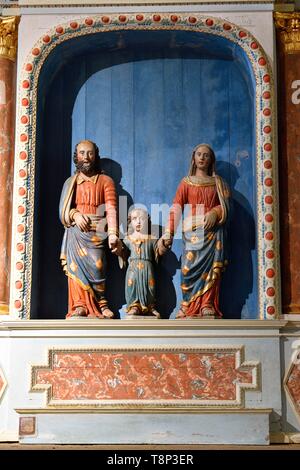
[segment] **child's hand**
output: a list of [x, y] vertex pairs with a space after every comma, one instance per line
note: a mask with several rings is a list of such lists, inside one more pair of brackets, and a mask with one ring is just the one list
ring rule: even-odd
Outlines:
[[170, 233], [166, 232], [161, 238], [163, 244], [165, 248], [170, 249], [172, 245], [173, 241], [173, 238]]
[[123, 245], [121, 241], [116, 236], [116, 239], [112, 245], [111, 246], [109, 242], [110, 249], [111, 247], [111, 252], [116, 254], [116, 255], [120, 256], [123, 250]]
[[117, 249], [118, 245], [118, 241], [119, 241], [118, 237], [114, 234], [110, 234], [112, 235], [109, 235], [108, 240], [109, 247], [112, 251], [113, 252]]
[[173, 239], [169, 233], [165, 233], [158, 241], [157, 245], [158, 249], [158, 254], [161, 256], [163, 256], [167, 251], [171, 249]]

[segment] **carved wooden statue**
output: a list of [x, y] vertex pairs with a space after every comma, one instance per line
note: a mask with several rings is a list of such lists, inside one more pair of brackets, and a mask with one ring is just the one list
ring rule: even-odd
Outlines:
[[224, 233], [225, 223], [228, 217], [229, 205], [229, 190], [227, 185], [221, 177], [215, 174], [215, 155], [211, 147], [206, 144], [200, 144], [193, 150], [189, 174], [180, 182], [175, 196], [164, 236], [165, 243], [170, 246], [183, 212], [188, 208], [188, 214], [183, 223], [183, 248], [181, 264], [181, 285], [183, 300], [176, 318], [196, 317], [207, 318], [221, 318], [222, 314], [219, 307], [219, 295], [221, 274], [227, 263], [225, 256], [225, 240]]
[[155, 306], [155, 281], [154, 264], [158, 261], [159, 257], [166, 253], [168, 250], [163, 239], [157, 240], [151, 233], [151, 223], [148, 214], [144, 209], [138, 208], [134, 208], [129, 212], [128, 219], [128, 233], [121, 244], [120, 241], [118, 248], [112, 251], [119, 255], [124, 260], [128, 260], [128, 266], [125, 283], [126, 281], [125, 293], [128, 315], [148, 315], [160, 318], [160, 315]]
[[77, 317], [102, 318], [113, 318], [113, 313], [108, 307], [105, 295], [106, 262], [105, 247], [107, 235], [109, 247], [113, 250], [117, 245], [117, 206], [115, 186], [111, 178], [101, 173], [99, 152], [96, 144], [90, 141], [81, 141], [75, 147], [74, 160], [76, 167], [76, 173], [65, 181], [60, 202], [60, 218], [65, 230], [61, 252], [61, 261], [65, 272], [68, 277], [68, 290], [69, 294], [67, 318]]

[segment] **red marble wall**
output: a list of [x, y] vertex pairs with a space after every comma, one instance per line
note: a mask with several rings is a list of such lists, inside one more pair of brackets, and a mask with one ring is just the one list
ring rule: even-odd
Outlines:
[[282, 43], [278, 41], [278, 67], [279, 71], [278, 80], [278, 88], [279, 102], [278, 111], [279, 169], [280, 203], [281, 259], [282, 289], [283, 313], [300, 313], [300, 238], [299, 234], [300, 222], [300, 126], [300, 52], [290, 54], [284, 53]]
[[38, 367], [33, 367], [33, 390], [42, 389], [44, 384], [52, 384], [51, 398], [55, 400], [188, 400], [196, 399], [203, 400], [226, 400], [231, 401], [237, 400], [236, 383], [252, 385], [252, 376], [253, 366], [246, 366], [236, 369], [236, 351], [231, 350], [227, 352], [160, 352], [137, 351], [123, 352], [53, 352], [50, 368]]
[[1, 222], [0, 239], [0, 313], [8, 313], [9, 295], [10, 258], [11, 242], [12, 195], [13, 189], [13, 169], [14, 147], [15, 95], [15, 63], [8, 59], [0, 57], [0, 218]]

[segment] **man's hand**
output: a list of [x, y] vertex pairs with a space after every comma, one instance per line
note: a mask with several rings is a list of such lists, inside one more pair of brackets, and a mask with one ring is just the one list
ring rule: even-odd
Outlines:
[[118, 243], [119, 241], [118, 237], [114, 234], [110, 234], [108, 238], [108, 241], [109, 247], [112, 251], [114, 253], [118, 247]]
[[204, 221], [204, 228], [205, 230], [209, 230], [213, 228], [217, 222], [218, 216], [215, 210], [213, 210], [205, 214]]
[[73, 217], [75, 223], [79, 228], [82, 232], [88, 232], [90, 229], [91, 220], [90, 219], [87, 215], [83, 214], [79, 213], [81, 212], [76, 212]]

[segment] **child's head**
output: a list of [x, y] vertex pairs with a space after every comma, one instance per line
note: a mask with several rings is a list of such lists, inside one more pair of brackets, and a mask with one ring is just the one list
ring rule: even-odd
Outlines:
[[150, 223], [150, 218], [147, 211], [143, 208], [138, 207], [134, 207], [129, 211], [128, 218], [128, 232], [131, 233], [136, 232], [140, 233], [147, 234], [149, 233]]

